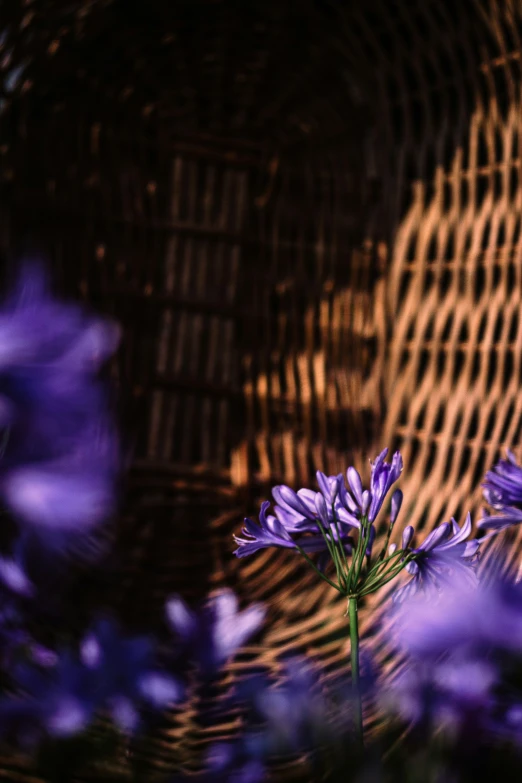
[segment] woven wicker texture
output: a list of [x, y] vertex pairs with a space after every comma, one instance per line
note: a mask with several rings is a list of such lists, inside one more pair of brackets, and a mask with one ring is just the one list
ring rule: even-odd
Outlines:
[[[54, 262], [58, 283], [120, 319], [126, 330], [116, 375], [128, 430], [134, 433], [129, 498], [118, 543], [126, 568], [114, 591], [122, 615], [135, 624], [159, 623], [163, 597], [178, 590], [191, 600], [226, 582], [247, 601], [265, 599], [270, 607], [267, 629], [232, 668], [240, 673], [261, 655], [268, 664], [284, 649], [312, 650], [332, 669], [346, 656], [345, 620], [336, 597], [290, 555], [267, 553], [241, 563], [231, 557], [231, 535], [276, 482], [309, 486], [317, 468], [336, 473], [352, 462], [361, 467], [385, 444], [402, 449], [405, 465], [403, 518], [426, 529], [448, 517], [479, 509], [481, 476], [505, 445], [516, 445], [521, 426], [522, 272], [520, 145], [522, 8], [511, 2], [378, 1], [232, 4], [222, 0], [151, 2], [140, 13], [117, 1], [5, 3], [1, 11], [3, 94], [0, 120], [1, 242], [9, 259], [26, 249], [44, 250]], [[161, 757], [177, 745], [187, 757], [198, 738], [196, 704], [147, 750]]]

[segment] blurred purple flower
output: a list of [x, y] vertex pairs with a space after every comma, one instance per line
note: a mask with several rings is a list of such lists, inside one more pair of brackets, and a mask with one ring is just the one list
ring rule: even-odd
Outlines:
[[183, 697], [183, 688], [178, 680], [160, 670], [156, 662], [154, 641], [147, 637], [127, 637], [122, 635], [118, 627], [111, 619], [99, 620], [81, 643], [80, 658], [83, 665], [89, 672], [95, 694], [99, 702], [108, 708], [114, 721], [122, 731], [135, 731], [140, 721], [139, 706], [146, 706], [159, 711]]
[[328, 704], [320, 688], [317, 671], [307, 662], [301, 659], [289, 659], [283, 668], [281, 684], [277, 687], [261, 689], [257, 692], [255, 701], [258, 712], [270, 728], [273, 750], [289, 750], [294, 751], [311, 749], [315, 747], [319, 738], [326, 729], [330, 718]]
[[196, 776], [187, 776], [179, 775], [170, 779], [170, 783], [223, 783], [262, 783], [266, 778], [266, 768], [262, 760], [250, 755], [244, 741], [240, 740], [236, 742], [218, 742], [211, 745], [206, 755], [205, 771]]
[[104, 432], [87, 426], [78, 436], [81, 440], [69, 453], [53, 461], [30, 463], [11, 469], [4, 478], [3, 485], [4, 498], [12, 511], [36, 532], [41, 528], [52, 537], [53, 532], [81, 533], [90, 530], [111, 513], [114, 506], [114, 488], [118, 467], [115, 435], [107, 427]]
[[507, 450], [508, 460], [501, 460], [494, 466], [492, 470], [487, 472], [483, 483], [484, 491], [484, 496], [488, 504], [497, 509], [503, 509], [507, 506], [514, 506], [522, 504], [522, 467], [518, 465], [514, 454]]
[[522, 467], [518, 465], [515, 456], [508, 449], [507, 453], [508, 459], [499, 461], [492, 470], [487, 472], [483, 484], [485, 501], [499, 513], [490, 514], [484, 511], [482, 519], [478, 523], [478, 529], [491, 531], [485, 538], [493, 536], [502, 530], [522, 523]]
[[[443, 523], [433, 530], [418, 548], [411, 550], [411, 554], [415, 555], [415, 559], [408, 562], [405, 568], [414, 578], [395, 592], [393, 598], [396, 603], [410, 598], [419, 590], [439, 589], [458, 575], [467, 579], [473, 583], [477, 582], [474, 567], [480, 543], [478, 540], [466, 541], [472, 531], [471, 517], [468, 513], [462, 529], [453, 518], [450, 523]], [[410, 525], [403, 533], [403, 548], [408, 547], [413, 535], [413, 529]]]
[[212, 674], [228, 661], [262, 625], [266, 611], [259, 605], [253, 605], [242, 611], [238, 611], [238, 599], [231, 590], [225, 589], [210, 598], [197, 612], [191, 610], [179, 596], [172, 597], [166, 604], [166, 613], [169, 626], [177, 635], [182, 648], [192, 661], [196, 663], [204, 674]]
[[397, 607], [393, 617], [393, 640], [403, 659], [403, 670], [391, 681], [387, 683], [384, 698], [405, 720], [445, 726], [456, 733], [474, 731], [476, 737], [491, 738], [498, 735], [518, 742], [522, 740], [521, 726], [512, 718], [522, 703], [522, 694], [511, 673], [520, 669], [522, 662], [522, 585], [500, 580], [474, 586], [460, 573], [436, 595], [419, 594], [407, 604]]
[[517, 525], [522, 524], [522, 510], [514, 507], [504, 507], [500, 514], [491, 515], [484, 513], [482, 518], [478, 521], [477, 526], [479, 530], [491, 530], [491, 532], [486, 538], [507, 528]]
[[0, 464], [0, 492], [6, 504], [19, 521], [37, 530], [80, 532], [92, 527], [113, 511], [114, 485], [119, 467], [118, 445], [113, 425], [109, 422], [108, 405], [104, 388], [95, 377], [100, 366], [116, 349], [120, 331], [112, 324], [87, 316], [78, 305], [62, 303], [51, 296], [42, 267], [36, 264], [24, 267], [15, 287], [0, 309], [0, 427], [4, 428]]
[[162, 671], [156, 664], [153, 641], [143, 637], [125, 637], [111, 620], [98, 621], [82, 642], [79, 656], [68, 650], [61, 650], [53, 657], [33, 657], [33, 661], [15, 665], [11, 673], [15, 694], [0, 700], [0, 733], [4, 736], [11, 736], [23, 745], [39, 743], [45, 736], [68, 737], [83, 732], [98, 713], [108, 711], [119, 728], [125, 732], [135, 731], [139, 724], [141, 708], [160, 710], [181, 699], [183, 691], [179, 682]]
[[12, 678], [17, 690], [15, 694], [0, 700], [0, 733], [4, 736], [11, 737], [24, 746], [37, 745], [45, 736], [60, 737], [68, 737], [83, 731], [91, 722], [96, 704], [94, 691], [87, 671], [70, 652], [62, 652], [57, 658], [54, 665], [42, 667], [29, 663], [20, 664], [14, 667]]
[[209, 750], [207, 754], [208, 781], [214, 783], [260, 783], [266, 779], [266, 769], [262, 760], [249, 753], [248, 743], [239, 741], [234, 743], [215, 743]]

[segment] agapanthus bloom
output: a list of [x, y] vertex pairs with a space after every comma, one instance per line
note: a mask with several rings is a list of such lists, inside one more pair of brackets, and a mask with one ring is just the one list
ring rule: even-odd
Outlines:
[[[391, 487], [399, 479], [402, 469], [402, 458], [398, 452], [394, 455], [391, 465], [385, 462], [387, 452], [385, 448], [372, 465], [371, 478], [371, 490], [364, 490], [359, 473], [353, 467], [347, 468], [347, 486], [342, 475], [327, 476], [319, 470], [316, 475], [319, 492], [305, 488], [295, 491], [284, 485], [274, 487], [272, 493], [275, 503], [272, 515], [268, 513], [269, 501], [262, 504], [258, 525], [246, 518], [242, 537], [234, 536], [238, 548], [234, 553], [239, 557], [245, 557], [263, 548], [274, 547], [303, 550], [306, 554], [321, 553], [319, 565], [323, 567], [325, 555], [331, 556], [333, 547], [342, 548], [347, 555], [351, 555], [354, 544], [353, 535], [360, 530], [363, 519], [368, 528], [361, 535], [367, 536], [364, 554], [370, 558], [376, 532], [373, 524]], [[395, 495], [392, 525], [399, 511], [402, 494]]]
[[195, 662], [204, 674], [211, 674], [217, 670], [232, 657], [261, 626], [265, 616], [265, 610], [259, 605], [252, 605], [242, 611], [238, 611], [238, 599], [230, 589], [224, 589], [213, 596], [197, 611], [192, 611], [179, 596], [172, 597], [166, 604], [167, 620], [171, 628], [176, 634], [181, 650], [191, 662]]
[[24, 268], [17, 284], [0, 309], [0, 427], [3, 431], [0, 465], [0, 493], [4, 502], [19, 521], [33, 529], [83, 531], [94, 526], [111, 512], [114, 504], [114, 485], [119, 466], [117, 439], [110, 418], [105, 390], [96, 377], [101, 364], [113, 353], [118, 343], [119, 333], [115, 325], [87, 316], [78, 305], [64, 303], [50, 295], [42, 267], [34, 265]]
[[477, 581], [473, 568], [480, 544], [478, 540], [467, 541], [472, 531], [471, 517], [468, 513], [462, 529], [453, 518], [450, 523], [444, 523], [435, 528], [417, 548], [409, 549], [414, 533], [412, 526], [407, 527], [403, 534], [402, 548], [409, 558], [405, 568], [414, 578], [394, 593], [394, 601], [399, 602], [411, 597], [419, 590], [429, 590], [433, 588], [439, 588], [457, 575], [465, 577], [472, 581]]

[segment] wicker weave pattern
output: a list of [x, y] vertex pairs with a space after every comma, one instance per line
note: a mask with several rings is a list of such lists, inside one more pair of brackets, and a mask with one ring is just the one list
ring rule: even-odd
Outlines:
[[[517, 30], [513, 11], [503, 14], [499, 4], [492, 4], [489, 17], [471, 16], [470, 36], [462, 41], [461, 56], [466, 67], [461, 80], [454, 78], [446, 93], [403, 96], [402, 117], [406, 126], [397, 150], [396, 180], [398, 195], [411, 194], [395, 234], [387, 290], [387, 306], [393, 328], [385, 374], [387, 409], [384, 440], [394, 439], [403, 452], [407, 468], [405, 483], [407, 502], [405, 511], [412, 523], [431, 527], [438, 521], [477, 508], [481, 497], [480, 482], [485, 470], [497, 457], [499, 448], [516, 444], [522, 420], [521, 380], [522, 320], [520, 315], [522, 269], [520, 164], [519, 157], [520, 75], [519, 52], [509, 49], [505, 23], [513, 36]], [[491, 50], [476, 63], [473, 34], [485, 22], [496, 38]], [[413, 100], [421, 102], [418, 111], [429, 128], [416, 143], [417, 157], [411, 155], [415, 132], [424, 121], [415, 116]], [[457, 42], [443, 34], [455, 70]]]

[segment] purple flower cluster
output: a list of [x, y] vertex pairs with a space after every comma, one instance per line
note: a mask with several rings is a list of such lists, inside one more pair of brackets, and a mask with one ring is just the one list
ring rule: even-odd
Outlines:
[[[178, 702], [184, 697], [185, 687], [177, 671], [160, 664], [157, 644], [152, 637], [123, 635], [114, 619], [105, 618], [95, 622], [81, 641], [77, 653], [68, 648], [52, 653], [37, 646], [31, 638], [17, 638], [18, 644], [29, 644], [32, 655], [23, 662], [19, 659], [9, 670], [14, 694], [0, 700], [0, 734], [9, 735], [23, 746], [36, 745], [44, 736], [65, 737], [80, 733], [100, 714], [107, 713], [122, 732], [134, 732], [140, 727], [142, 709], [156, 711]], [[180, 599], [172, 599], [167, 606], [167, 618], [187, 647], [191, 659], [199, 663], [203, 674], [208, 675], [217, 671], [260, 626], [264, 615], [260, 607], [254, 606], [241, 613], [237, 613], [237, 599], [229, 590], [213, 598], [199, 613], [191, 611]]]
[[[305, 488], [295, 491], [284, 485], [273, 487], [272, 494], [274, 501], [273, 514], [269, 514], [270, 503], [266, 501], [262, 505], [258, 524], [247, 518], [242, 536], [234, 536], [238, 547], [235, 553], [238, 557], [246, 557], [264, 548], [273, 547], [297, 550], [308, 558], [312, 554], [319, 553], [318, 568], [323, 571], [330, 558], [334, 560], [340, 581], [344, 582], [344, 589], [348, 589], [349, 574], [343, 571], [343, 564], [347, 567], [347, 556], [354, 555], [356, 550], [358, 557], [371, 557], [376, 531], [374, 523], [391, 488], [401, 475], [403, 465], [401, 455], [397, 452], [393, 457], [391, 464], [385, 462], [388, 451], [384, 449], [372, 465], [370, 489], [363, 489], [361, 477], [354, 467], [348, 468], [345, 483], [343, 475], [327, 476], [323, 472], [317, 471], [318, 492]], [[402, 493], [397, 489], [392, 495], [390, 528], [395, 523], [402, 501]], [[362, 546], [357, 547], [356, 538]]]

